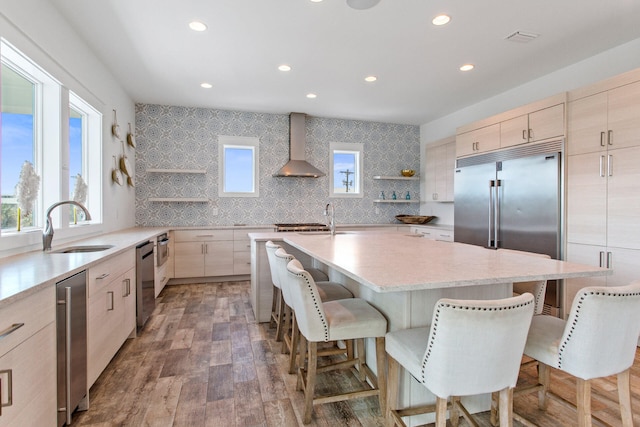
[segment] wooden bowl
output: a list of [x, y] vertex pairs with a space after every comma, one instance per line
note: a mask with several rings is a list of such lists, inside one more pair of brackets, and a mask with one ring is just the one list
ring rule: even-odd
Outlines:
[[431, 221], [437, 217], [435, 216], [429, 216], [409, 215], [396, 215], [395, 218], [405, 224], [425, 224]]

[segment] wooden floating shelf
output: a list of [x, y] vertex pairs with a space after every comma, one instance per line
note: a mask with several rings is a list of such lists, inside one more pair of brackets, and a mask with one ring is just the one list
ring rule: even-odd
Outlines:
[[204, 198], [148, 198], [150, 199], [146, 199], [150, 202], [187, 202], [204, 203], [208, 203], [210, 199]]
[[392, 200], [394, 199], [388, 200], [376, 199], [372, 201], [375, 203], [420, 203], [420, 201], [411, 199], [410, 200], [402, 199]]
[[164, 169], [154, 168], [145, 169], [147, 173], [166, 173], [187, 174], [206, 174], [206, 170], [194, 169]]
[[406, 177], [404, 176], [373, 176], [374, 181], [375, 180], [419, 180], [419, 176]]

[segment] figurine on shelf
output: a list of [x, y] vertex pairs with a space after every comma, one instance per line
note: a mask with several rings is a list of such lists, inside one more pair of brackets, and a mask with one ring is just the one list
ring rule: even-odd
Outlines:
[[383, 200], [385, 200], [385, 196], [384, 191], [381, 191], [380, 195], [380, 199]]
[[392, 193], [392, 200], [396, 200], [397, 198], [396, 192], [394, 190]]
[[406, 200], [410, 200], [411, 198], [410, 193], [408, 190], [405, 197]]

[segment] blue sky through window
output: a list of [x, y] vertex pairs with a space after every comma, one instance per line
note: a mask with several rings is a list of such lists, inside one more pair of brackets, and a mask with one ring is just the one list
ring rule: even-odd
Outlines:
[[224, 178], [225, 192], [254, 192], [253, 186], [254, 180], [253, 174], [254, 170], [253, 159], [253, 148], [229, 147], [225, 147], [225, 176]]
[[1, 138], [2, 144], [1, 150], [2, 170], [0, 178], [1, 184], [1, 194], [4, 196], [11, 196], [15, 195], [15, 188], [18, 181], [21, 169], [25, 160], [34, 163], [34, 143], [33, 116], [29, 114], [17, 114], [2, 112], [2, 134]]
[[348, 181], [350, 181], [349, 188], [349, 192], [354, 192], [354, 184], [356, 181], [355, 169], [356, 155], [353, 153], [348, 153], [334, 152], [334, 175], [333, 173], [334, 192], [339, 193], [337, 192], [343, 193], [347, 192], [347, 187], [344, 182], [347, 178], [347, 174], [343, 173], [348, 170], [352, 173], [348, 177]]

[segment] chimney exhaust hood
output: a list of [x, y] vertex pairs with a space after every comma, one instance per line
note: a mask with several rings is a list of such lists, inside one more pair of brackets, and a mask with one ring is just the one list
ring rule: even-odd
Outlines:
[[317, 178], [326, 175], [305, 160], [305, 142], [306, 136], [305, 121], [306, 115], [303, 113], [290, 113], [289, 120], [290, 118], [289, 150], [289, 161], [272, 176], [277, 177], [302, 177]]

